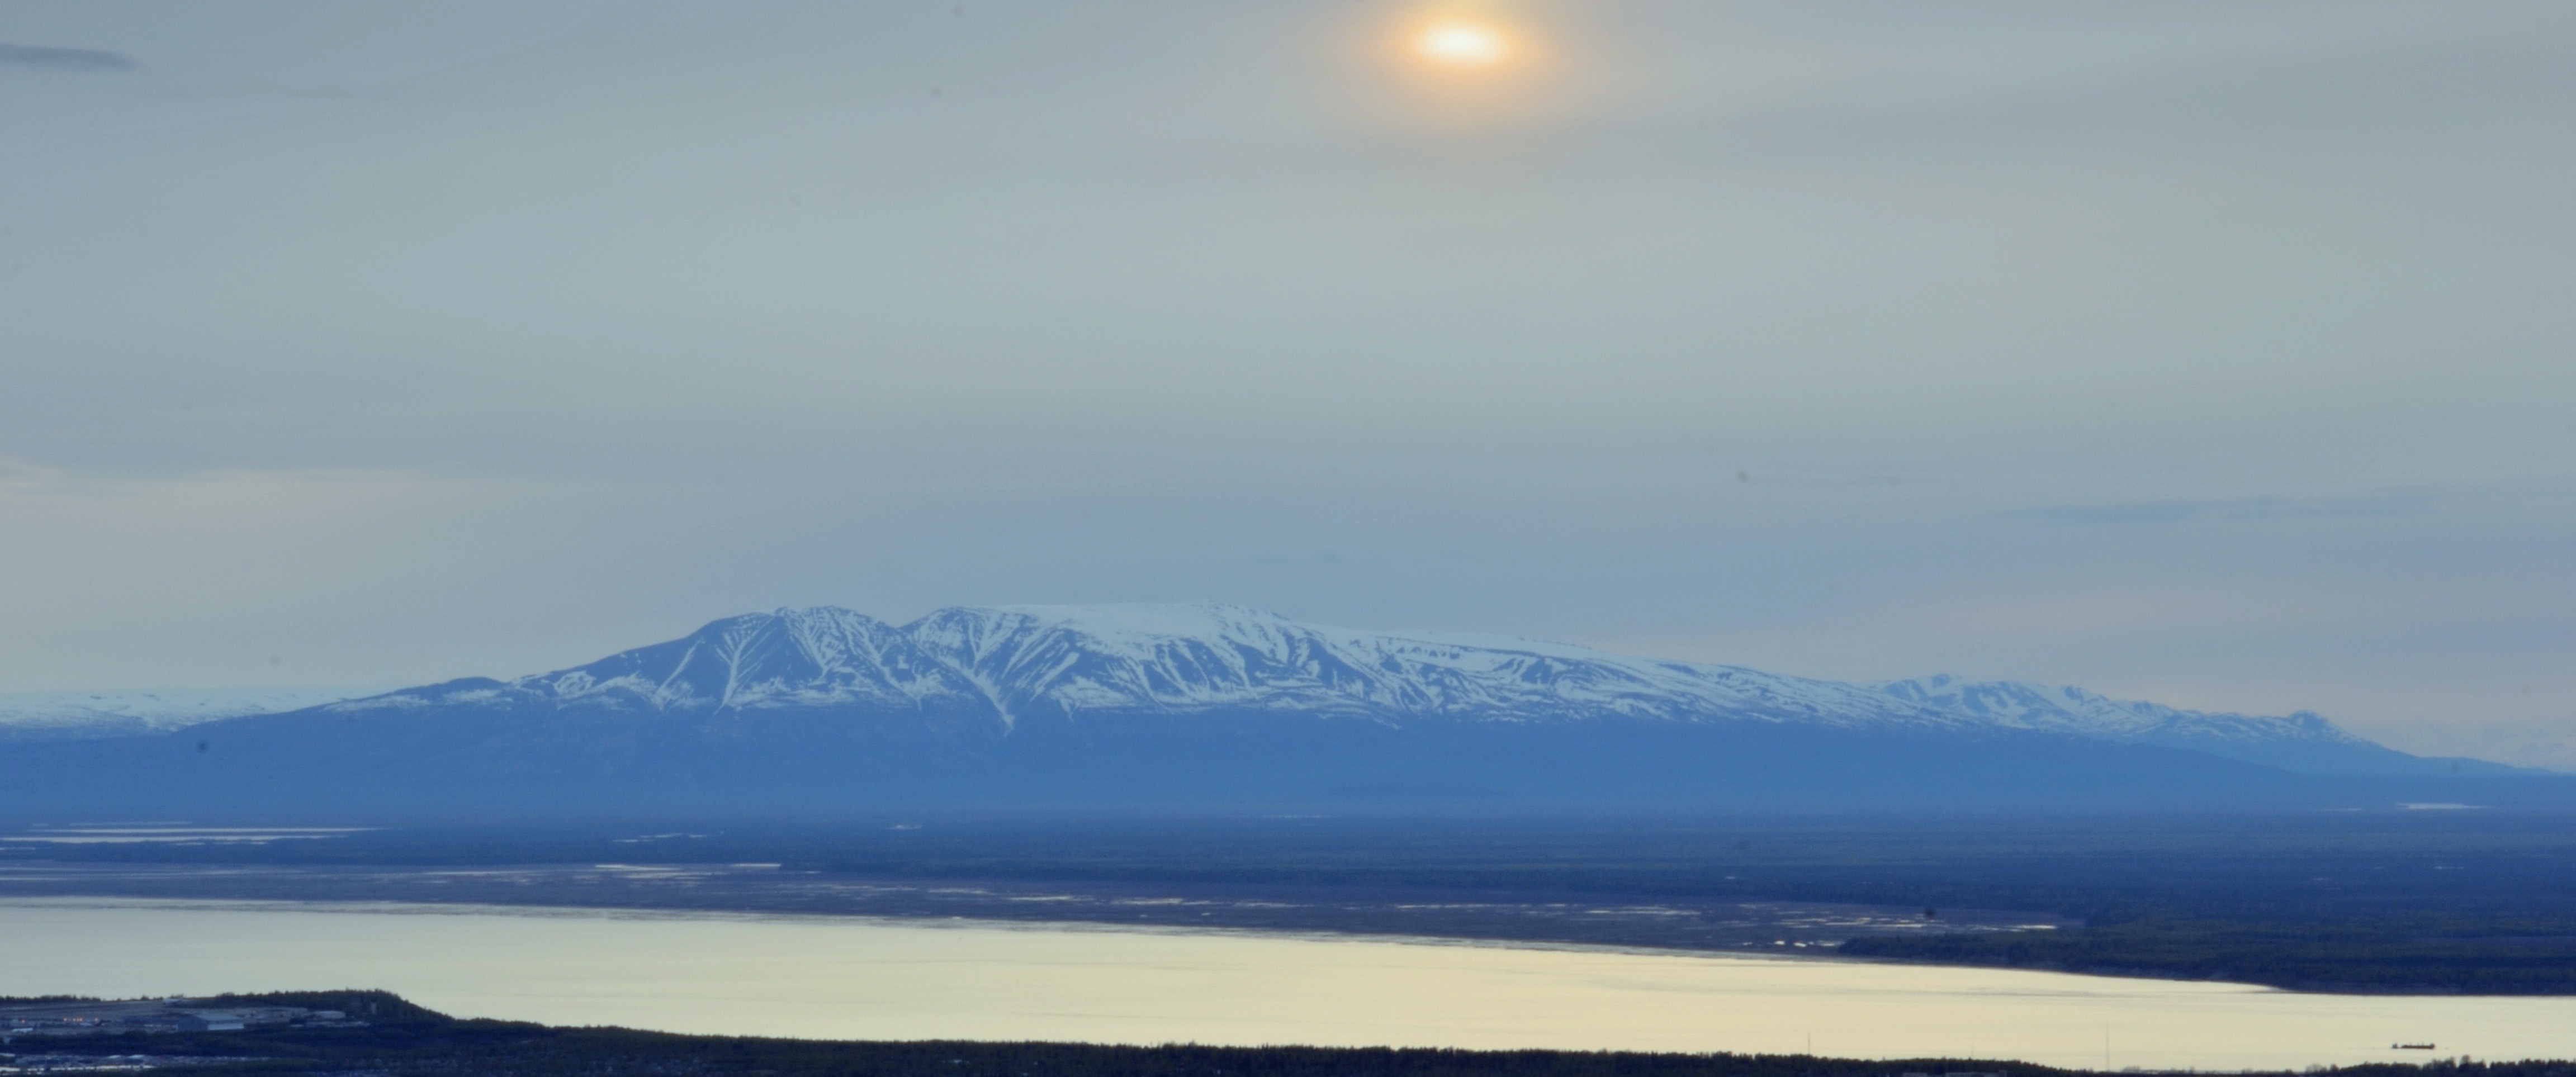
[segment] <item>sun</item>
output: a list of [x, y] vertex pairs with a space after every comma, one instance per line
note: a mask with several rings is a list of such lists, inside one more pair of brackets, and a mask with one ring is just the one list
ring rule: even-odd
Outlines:
[[1413, 52], [1423, 60], [1440, 67], [1465, 70], [1495, 67], [1510, 59], [1514, 50], [1510, 37], [1501, 29], [1490, 24], [1451, 18], [1430, 24], [1416, 34], [1411, 43]]
[[1559, 27], [1524, 14], [1537, 0], [1410, 0], [1421, 5], [1390, 20], [1354, 26], [1354, 44], [1364, 43], [1387, 95], [1377, 100], [1404, 124], [1462, 132], [1477, 131], [1535, 121], [1562, 109], [1571, 86]]

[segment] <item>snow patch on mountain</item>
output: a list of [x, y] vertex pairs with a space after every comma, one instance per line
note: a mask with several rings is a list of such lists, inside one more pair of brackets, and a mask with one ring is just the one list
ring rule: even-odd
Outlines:
[[2008, 681], [1968, 681], [1944, 675], [1871, 684], [1867, 687], [1912, 702], [2001, 727], [2051, 731], [2145, 743], [2192, 741], [2272, 742], [2294, 740], [2351, 746], [2368, 746], [2372, 743], [2345, 731], [2310, 711], [2275, 718], [2187, 711], [2147, 702], [2117, 701], [2079, 688]]
[[2190, 711], [2144, 702], [2113, 700], [2078, 688], [2005, 681], [1965, 681], [1946, 676], [1874, 683], [1869, 687], [1895, 697], [2000, 728], [2036, 730], [2118, 742], [2197, 751], [2242, 761], [2322, 773], [2431, 773], [2440, 769], [2502, 772], [2511, 768], [2477, 760], [2420, 758], [2354, 735], [2311, 711], [2276, 717]]
[[865, 615], [842, 609], [818, 608], [741, 616], [716, 622], [683, 639], [622, 653], [587, 666], [514, 680], [508, 688], [573, 705], [616, 709], [634, 707], [660, 711], [786, 708], [861, 705], [904, 709], [970, 689], [953, 672], [929, 660], [897, 630]]
[[1214, 602], [1172, 605], [1024, 606], [941, 609], [900, 628], [844, 608], [787, 609], [720, 620], [683, 639], [628, 651], [588, 665], [505, 682], [462, 682], [339, 705], [345, 711], [465, 702], [464, 692], [496, 692], [533, 705], [661, 712], [705, 712], [832, 707], [981, 714], [1004, 729], [1032, 715], [1278, 713], [1381, 722], [1458, 721], [1518, 723], [1635, 719], [1683, 722], [1755, 721], [1839, 727], [1965, 731], [2010, 729], [2153, 743], [2294, 739], [2367, 745], [2310, 714], [2277, 719], [2202, 714], [2016, 682], [1965, 682], [1943, 677], [1865, 685], [1791, 677], [1731, 666], [1645, 659], [1519, 638], [1420, 631], [1376, 632], [1300, 623], [1267, 611]]
[[901, 630], [932, 660], [959, 671], [1012, 713], [1150, 712], [1180, 714], [1231, 711], [1291, 712], [1401, 724], [1418, 720], [1543, 721], [1632, 718], [1698, 721], [1726, 719], [1836, 723], [1925, 721], [1952, 724], [1854, 686], [1773, 675], [1746, 669], [1635, 659], [1562, 644], [1421, 632], [1371, 632], [1299, 623], [1266, 611], [1206, 603], [1151, 606], [1038, 606], [942, 609]]
[[[681, 639], [626, 651], [586, 665], [504, 681], [472, 679], [354, 699], [246, 694], [224, 708], [203, 699], [132, 718], [135, 733], [220, 717], [316, 705], [346, 714], [419, 712], [439, 708], [722, 716], [767, 711], [830, 711], [977, 736], [1005, 736], [1028, 720], [1081, 721], [1087, 716], [1294, 716], [1406, 726], [1420, 723], [1529, 724], [1634, 721], [1701, 724], [1750, 722], [1862, 731], [1975, 734], [2030, 733], [2185, 749], [2276, 765], [2370, 768], [2426, 762], [2361, 739], [2308, 712], [2275, 718], [2206, 713], [2108, 698], [2071, 687], [1937, 677], [1859, 684], [1792, 677], [1733, 666], [1637, 658], [1560, 643], [1431, 631], [1368, 631], [1302, 623], [1265, 611], [1218, 602], [1169, 605], [951, 607], [899, 626], [835, 606], [781, 610], [718, 620]], [[146, 714], [133, 700], [121, 713]]]
[[326, 686], [310, 687], [229, 689], [160, 689], [113, 691], [0, 693], [0, 740], [63, 739], [134, 735], [163, 732], [219, 719], [302, 709], [381, 692], [382, 688]]

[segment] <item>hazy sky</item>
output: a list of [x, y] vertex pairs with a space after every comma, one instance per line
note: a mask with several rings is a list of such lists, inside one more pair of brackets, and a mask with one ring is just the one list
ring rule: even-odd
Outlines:
[[1326, 623], [1504, 632], [1817, 676], [2012, 676], [2220, 710], [2314, 709], [2405, 746], [2438, 748], [2492, 725], [2576, 719], [2576, 8], [2548, 3], [1483, 3], [1473, 14], [1513, 35], [1514, 61], [1480, 72], [1423, 71], [1394, 47], [1427, 8], [1390, 3], [150, 4], [13, 1], [0, 26], [0, 690], [420, 681], [561, 667], [757, 608], [837, 603], [901, 622], [945, 604], [1224, 599]]

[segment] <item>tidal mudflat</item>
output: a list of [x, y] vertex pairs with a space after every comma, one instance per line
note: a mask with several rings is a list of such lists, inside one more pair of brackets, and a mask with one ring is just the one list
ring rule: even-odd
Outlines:
[[1117, 1043], [1388, 1045], [1816, 1053], [1850, 1057], [2003, 1056], [2068, 1067], [2276, 1068], [2425, 1057], [2394, 1043], [2436, 1043], [2438, 1054], [2504, 1058], [2576, 1055], [2576, 998], [2310, 995], [2244, 986], [1834, 960], [1109, 926], [367, 903], [182, 902], [104, 899], [23, 899], [0, 902], [0, 933], [12, 941], [0, 971], [0, 993], [129, 996], [371, 985], [459, 1015], [712, 1033], [858, 1039], [1064, 1040]]

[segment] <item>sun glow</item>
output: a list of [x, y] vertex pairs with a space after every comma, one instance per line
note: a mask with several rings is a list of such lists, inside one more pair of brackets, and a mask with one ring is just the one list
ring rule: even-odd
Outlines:
[[1389, 92], [1375, 102], [1381, 117], [1417, 130], [1478, 131], [1540, 121], [1565, 109], [1570, 83], [1559, 27], [1536, 19], [1526, 7], [1536, 0], [1414, 0], [1422, 5], [1386, 21], [1356, 25], [1382, 79], [1376, 87]]
[[1457, 69], [1491, 68], [1510, 59], [1514, 50], [1510, 37], [1499, 28], [1483, 23], [1453, 19], [1434, 23], [1422, 29], [1411, 42], [1414, 53], [1423, 60], [1442, 67]]

